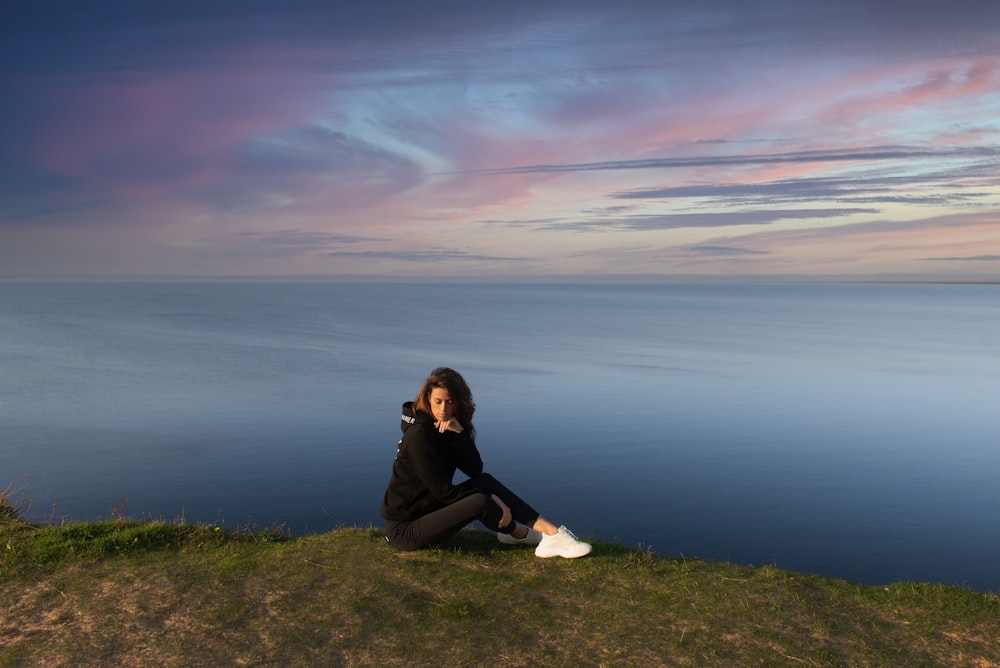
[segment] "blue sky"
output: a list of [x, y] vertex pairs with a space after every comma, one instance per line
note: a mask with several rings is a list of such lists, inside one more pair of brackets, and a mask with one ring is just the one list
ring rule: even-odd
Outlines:
[[38, 2], [6, 3], [0, 25], [0, 277], [85, 276], [295, 276], [504, 279], [529, 277], [696, 276], [1000, 279], [1000, 4], [992, 1], [823, 3], [789, 0], [698, 2], [377, 2], [361, 3], [301, 2]]

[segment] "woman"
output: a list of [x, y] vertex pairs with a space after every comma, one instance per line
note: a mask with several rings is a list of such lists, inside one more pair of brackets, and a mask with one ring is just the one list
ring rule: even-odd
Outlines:
[[[474, 441], [475, 431], [472, 421], [475, 406], [470, 389], [460, 374], [448, 368], [437, 368], [430, 374], [413, 402], [404, 402], [401, 427], [403, 432], [381, 509], [385, 524], [385, 538], [392, 547], [408, 551], [435, 545], [455, 534], [470, 522], [477, 520], [497, 533], [502, 543], [536, 545], [535, 556], [574, 558], [590, 554], [591, 545], [579, 540], [564, 526], [557, 527], [490, 475], [483, 472], [483, 463]], [[456, 468], [470, 478], [455, 486], [452, 481]]]

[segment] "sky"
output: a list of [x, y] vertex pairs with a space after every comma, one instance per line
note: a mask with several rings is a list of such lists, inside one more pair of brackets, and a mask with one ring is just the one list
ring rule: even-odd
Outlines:
[[0, 12], [0, 278], [81, 277], [304, 277], [492, 280], [636, 277], [801, 277], [1000, 280], [1000, 3], [993, 0], [838, 0], [786, 0], [406, 2], [203, 0], [87, 1], [11, 0]]

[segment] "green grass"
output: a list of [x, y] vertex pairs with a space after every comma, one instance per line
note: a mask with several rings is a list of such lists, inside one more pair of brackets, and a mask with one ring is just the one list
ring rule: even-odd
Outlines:
[[442, 548], [409, 553], [392, 551], [376, 529], [347, 529], [295, 539], [275, 533], [233, 533], [206, 526], [120, 520], [37, 528], [17, 521], [0, 524], [0, 666], [501, 666], [1000, 666], [1000, 598], [955, 587], [908, 582], [874, 587], [779, 570], [665, 558], [599, 541], [589, 558], [538, 560], [529, 549], [500, 545], [492, 534], [467, 530]]

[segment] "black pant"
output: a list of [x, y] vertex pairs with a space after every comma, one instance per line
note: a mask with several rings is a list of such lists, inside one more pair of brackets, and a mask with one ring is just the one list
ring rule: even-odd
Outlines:
[[[458, 486], [476, 489], [475, 493], [411, 521], [399, 521], [385, 520], [385, 536], [390, 545], [400, 550], [411, 551], [437, 544], [452, 536], [472, 521], [479, 521], [491, 530], [510, 534], [514, 529], [515, 521], [530, 527], [539, 518], [539, 513], [489, 474], [484, 473]], [[502, 517], [502, 510], [490, 497], [494, 494], [510, 508], [513, 520], [503, 527], [498, 524]]]

